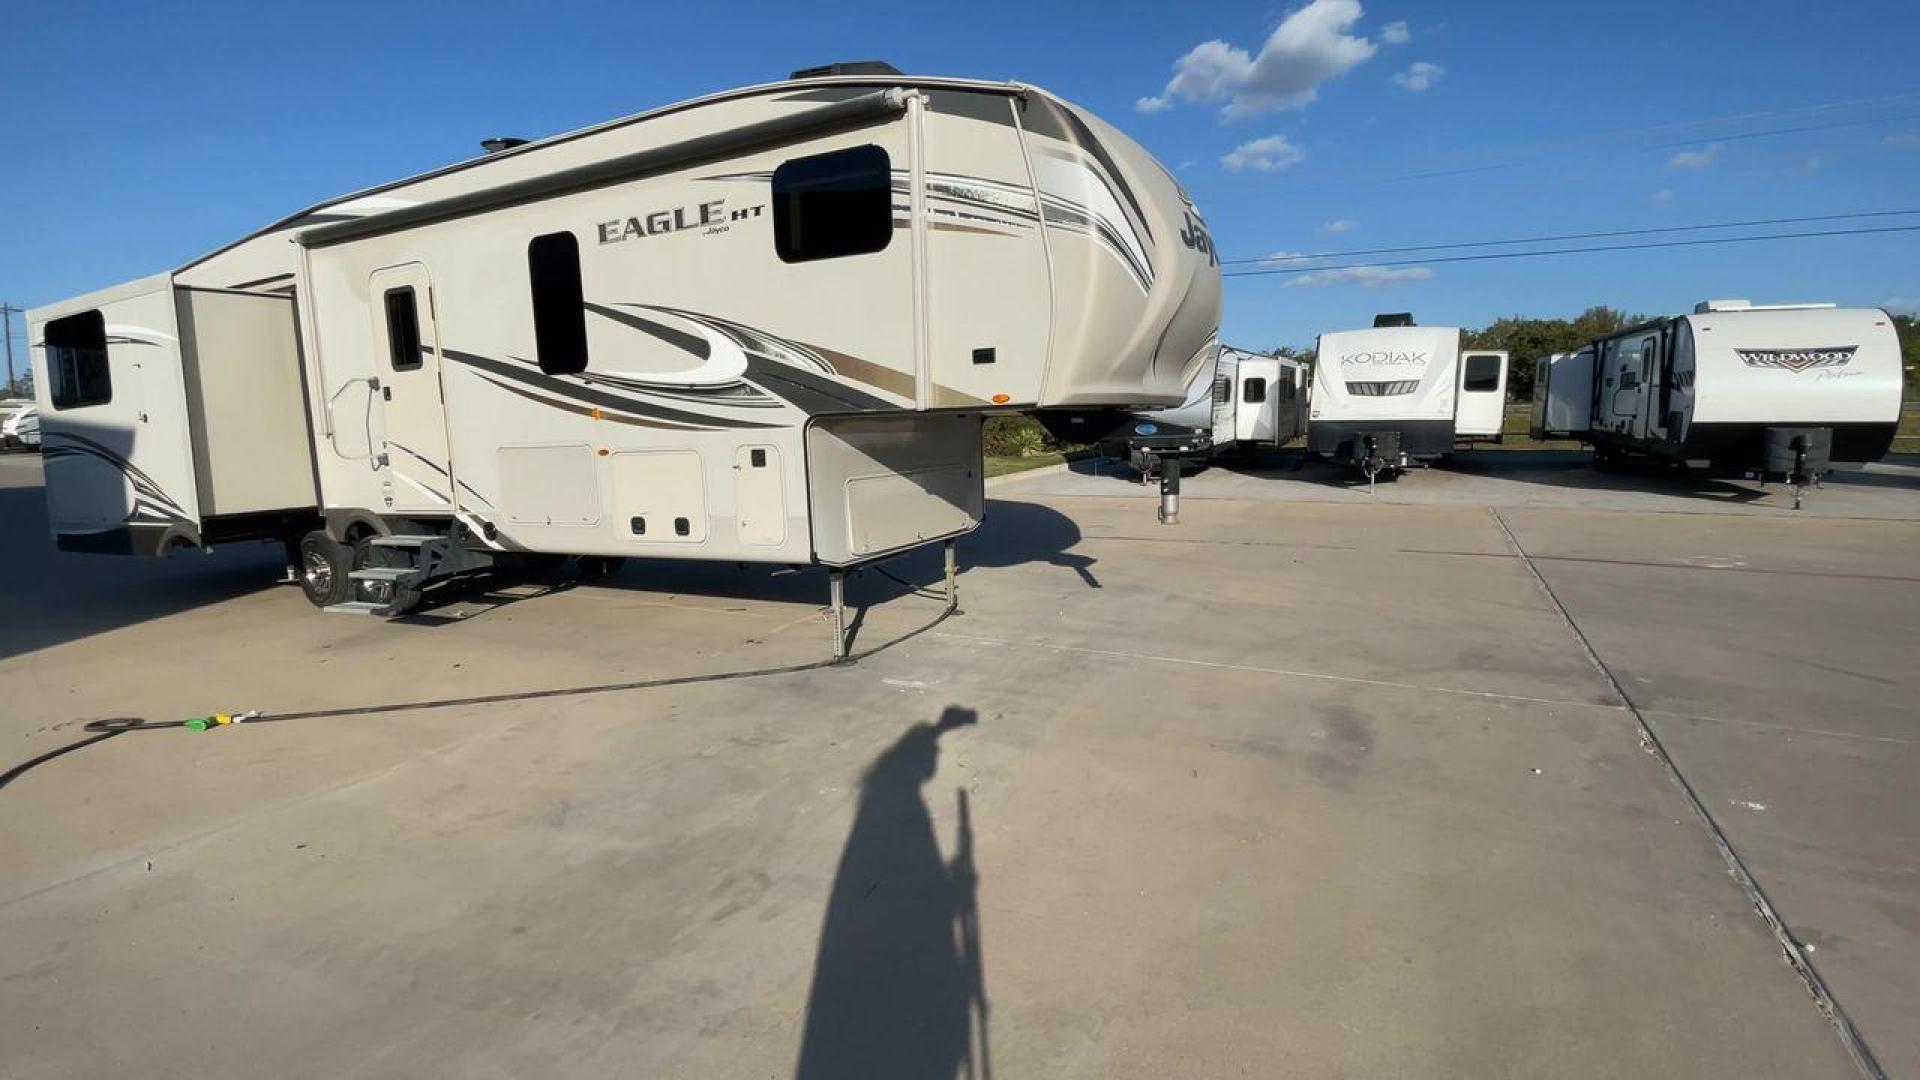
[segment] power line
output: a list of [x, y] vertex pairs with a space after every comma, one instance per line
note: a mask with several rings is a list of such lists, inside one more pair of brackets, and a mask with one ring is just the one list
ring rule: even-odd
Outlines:
[[1754, 236], [1701, 238], [1638, 244], [1603, 245], [1518, 252], [1500, 252], [1379, 262], [1341, 264], [1332, 266], [1278, 267], [1229, 271], [1223, 277], [1239, 277], [1311, 273], [1325, 271], [1380, 267], [1410, 266], [1616, 251], [1687, 247], [1804, 238], [1882, 234], [1920, 231], [1920, 224], [1848, 230], [1831, 230], [1768, 234]]
[[[1912, 117], [1897, 116], [1857, 119], [1723, 135], [1712, 135], [1711, 128], [1739, 124], [1816, 117], [1845, 110], [1908, 104], [1920, 98], [1920, 93], [1908, 93], [1799, 107], [1743, 113], [1703, 119], [1590, 132], [1520, 144], [1489, 145], [1449, 155], [1455, 163], [1476, 156], [1509, 159], [1498, 163], [1449, 167], [1370, 178], [1343, 180], [1338, 187], [1399, 182], [1517, 168], [1550, 152], [1578, 146], [1663, 135], [1680, 140], [1646, 146], [1648, 150], [1782, 134], [1903, 121]], [[1403, 155], [1371, 159], [1379, 165], [1421, 162], [1421, 156]]]
[[1722, 229], [1741, 228], [1912, 215], [1920, 214], [1920, 208], [1825, 215], [1790, 217], [1680, 226], [1652, 227], [1483, 241], [1404, 246], [1292, 255], [1273, 255], [1256, 258], [1240, 258], [1220, 261], [1223, 266], [1254, 264], [1269, 265], [1286, 262], [1300, 262], [1381, 254], [1392, 254], [1569, 241]]

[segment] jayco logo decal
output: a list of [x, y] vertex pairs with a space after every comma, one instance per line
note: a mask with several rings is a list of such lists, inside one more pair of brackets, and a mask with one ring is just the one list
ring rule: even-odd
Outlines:
[[1210, 233], [1205, 224], [1192, 210], [1183, 211], [1185, 224], [1179, 235], [1184, 245], [1207, 256], [1210, 266], [1217, 264], [1217, 256]]
[[1854, 346], [1788, 350], [1761, 350], [1735, 349], [1746, 365], [1752, 367], [1767, 367], [1799, 372], [1810, 369], [1839, 367], [1848, 364], [1857, 350]]

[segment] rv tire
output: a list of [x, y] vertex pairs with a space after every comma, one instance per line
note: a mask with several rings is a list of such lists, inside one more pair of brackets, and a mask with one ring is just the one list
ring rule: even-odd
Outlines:
[[346, 601], [350, 588], [349, 572], [354, 558], [351, 549], [328, 536], [323, 530], [314, 530], [302, 537], [297, 546], [297, 576], [304, 595], [316, 607], [326, 607]]

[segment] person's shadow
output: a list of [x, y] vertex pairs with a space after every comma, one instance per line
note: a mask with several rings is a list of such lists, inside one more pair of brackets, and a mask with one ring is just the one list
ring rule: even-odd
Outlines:
[[918, 723], [878, 756], [863, 779], [859, 804], [832, 886], [823, 924], [796, 1071], [801, 1080], [953, 1078], [963, 1068], [970, 1077], [991, 1078], [969, 810], [964, 789], [959, 792], [960, 833], [953, 862], [944, 860], [920, 788], [935, 775], [942, 733], [977, 721], [976, 711], [955, 706], [946, 708], [936, 724]]

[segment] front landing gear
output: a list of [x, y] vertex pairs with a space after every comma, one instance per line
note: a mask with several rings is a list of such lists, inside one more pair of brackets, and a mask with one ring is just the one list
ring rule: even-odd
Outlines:
[[[848, 567], [829, 567], [829, 615], [833, 630], [833, 659], [842, 661], [849, 656], [849, 644], [846, 627], [845, 584]], [[944, 607], [943, 618], [958, 611], [956, 542], [951, 538], [942, 542], [943, 555]]]

